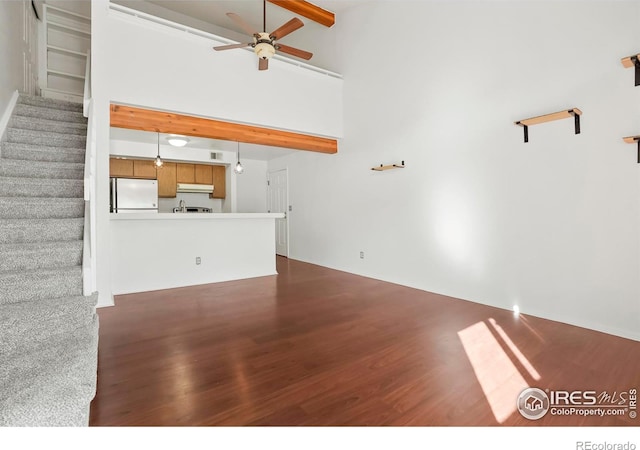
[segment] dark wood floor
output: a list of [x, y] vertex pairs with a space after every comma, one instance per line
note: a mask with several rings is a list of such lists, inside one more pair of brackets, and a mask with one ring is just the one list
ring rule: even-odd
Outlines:
[[534, 421], [523, 418], [515, 408], [517, 395], [525, 385], [553, 390], [627, 391], [640, 388], [640, 343], [560, 323], [524, 316], [514, 317], [513, 313], [278, 257], [278, 276], [121, 296], [116, 297], [116, 307], [99, 309], [100, 325], [98, 388], [91, 410], [90, 425], [411, 425], [415, 426], [520, 425], [570, 426], [640, 425], [640, 418], [610, 417], [550, 416]]

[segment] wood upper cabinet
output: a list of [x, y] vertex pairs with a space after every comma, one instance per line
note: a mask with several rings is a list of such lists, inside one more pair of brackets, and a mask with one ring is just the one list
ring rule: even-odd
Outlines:
[[134, 171], [133, 164], [133, 160], [128, 159], [110, 158], [110, 177], [133, 177]]
[[222, 199], [226, 198], [226, 166], [217, 165], [212, 166], [212, 175], [213, 179], [214, 191], [210, 196], [212, 198], [217, 198]]
[[154, 161], [146, 160], [133, 160], [133, 166], [134, 178], [153, 179], [157, 179], [156, 165], [155, 167]]
[[177, 195], [177, 179], [176, 175], [177, 169], [177, 164], [172, 162], [164, 162], [163, 166], [157, 170], [158, 190], [158, 198], [175, 198]]
[[175, 198], [177, 194], [177, 184], [182, 183], [214, 185], [214, 193], [209, 197], [220, 199], [226, 198], [226, 167], [221, 165], [212, 165], [185, 163], [165, 162], [161, 168], [156, 169], [154, 161], [148, 160], [110, 158], [110, 177], [116, 177], [150, 179], [158, 179], [158, 197], [163, 198]]
[[110, 176], [113, 177], [150, 179], [156, 179], [157, 176], [154, 161], [146, 160], [123, 159], [115, 158], [110, 158]]
[[195, 173], [195, 164], [177, 163], [177, 183], [188, 183], [193, 184], [196, 182]]
[[195, 167], [195, 184], [204, 184], [209, 185], [213, 184], [213, 177], [212, 166], [208, 165], [197, 164]]

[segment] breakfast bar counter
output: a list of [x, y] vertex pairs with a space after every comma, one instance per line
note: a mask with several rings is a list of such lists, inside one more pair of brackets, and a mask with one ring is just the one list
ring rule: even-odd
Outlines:
[[281, 213], [131, 213], [131, 214], [110, 214], [110, 250], [112, 289], [114, 295], [173, 288], [272, 275], [276, 275], [275, 220], [285, 216]]

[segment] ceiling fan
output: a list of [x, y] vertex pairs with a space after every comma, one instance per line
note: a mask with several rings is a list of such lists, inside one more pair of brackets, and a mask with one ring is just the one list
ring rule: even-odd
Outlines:
[[266, 33], [266, 0], [263, 0], [263, 32], [255, 32], [241, 17], [234, 13], [227, 13], [227, 16], [231, 19], [241, 28], [252, 36], [254, 42], [226, 45], [213, 47], [214, 50], [219, 51], [246, 47], [248, 46], [253, 48], [255, 53], [259, 58], [259, 70], [268, 70], [268, 60], [278, 51], [304, 59], [309, 60], [313, 55], [312, 53], [282, 44], [275, 42], [305, 25], [299, 18], [294, 18], [289, 21], [270, 33]]

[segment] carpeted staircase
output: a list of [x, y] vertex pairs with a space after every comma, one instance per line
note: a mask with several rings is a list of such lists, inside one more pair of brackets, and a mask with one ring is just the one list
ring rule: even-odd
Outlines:
[[83, 296], [82, 268], [84, 215], [83, 181], [87, 127], [81, 105], [36, 97], [20, 95], [0, 148], [0, 426], [88, 426], [89, 405], [95, 393], [97, 361], [98, 321], [95, 311], [97, 295]]

